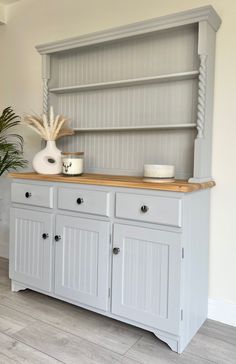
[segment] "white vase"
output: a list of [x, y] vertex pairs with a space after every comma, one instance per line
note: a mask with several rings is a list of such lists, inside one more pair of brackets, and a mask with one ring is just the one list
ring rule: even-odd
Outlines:
[[46, 147], [35, 155], [32, 162], [33, 167], [36, 172], [42, 174], [60, 174], [62, 171], [61, 152], [56, 146], [56, 145], [55, 141], [47, 141]]

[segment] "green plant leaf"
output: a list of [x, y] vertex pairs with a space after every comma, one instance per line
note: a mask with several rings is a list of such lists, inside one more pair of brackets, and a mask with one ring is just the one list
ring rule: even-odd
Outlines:
[[2, 115], [0, 115], [0, 177], [5, 171], [16, 170], [19, 168], [22, 168], [26, 166], [28, 162], [24, 159], [23, 154], [23, 145], [24, 141], [22, 136], [18, 134], [9, 132], [9, 130], [19, 125], [20, 121], [20, 117], [16, 115], [11, 107], [7, 107], [7, 108], [3, 110]]

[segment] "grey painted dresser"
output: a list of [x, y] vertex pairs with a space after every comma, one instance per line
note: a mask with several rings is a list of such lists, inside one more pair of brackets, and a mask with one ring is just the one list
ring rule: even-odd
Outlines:
[[208, 243], [209, 221], [209, 189], [215, 183], [192, 184], [185, 182], [158, 185], [143, 182], [137, 178], [122, 178], [99, 176], [94, 175], [70, 178], [61, 176], [41, 176], [33, 173], [25, 174], [11, 174], [13, 179], [12, 188], [10, 253], [10, 274], [13, 292], [29, 288], [148, 330], [167, 343], [175, 351], [181, 353], [207, 317], [208, 287]]
[[[211, 6], [204, 7], [78, 37], [36, 46], [42, 57], [43, 96], [43, 111], [47, 113], [49, 105], [53, 105], [55, 113], [68, 116], [76, 133], [73, 137], [65, 138], [58, 145], [62, 151], [85, 151], [85, 172], [96, 174], [73, 179], [57, 176], [47, 177], [34, 174], [13, 174], [11, 220], [10, 273], [13, 291], [29, 288], [148, 330], [167, 343], [175, 351], [181, 353], [207, 317], [208, 285], [209, 189], [215, 184], [211, 182], [211, 160], [215, 46], [216, 33], [221, 23], [219, 16]], [[176, 168], [176, 177], [190, 182], [178, 182], [171, 184], [142, 183], [143, 164], [173, 164]], [[106, 174], [117, 175], [111, 178]]]

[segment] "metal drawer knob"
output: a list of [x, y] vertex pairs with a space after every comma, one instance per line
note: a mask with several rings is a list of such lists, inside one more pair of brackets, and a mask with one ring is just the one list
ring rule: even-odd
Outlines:
[[118, 253], [119, 255], [120, 249], [121, 248], [116, 247], [114, 248], [113, 249], [113, 254], [117, 255]]
[[141, 206], [141, 211], [142, 213], [146, 213], [149, 209], [149, 207], [145, 205]]
[[26, 198], [29, 198], [33, 195], [29, 192], [26, 192], [25, 195]]
[[57, 235], [54, 237], [55, 241], [59, 241], [61, 238], [61, 236], [59, 235]]
[[48, 233], [44, 233], [43, 232], [42, 237], [44, 240], [48, 238], [49, 236], [49, 234]]
[[77, 204], [79, 204], [79, 205], [83, 203], [84, 202], [83, 198], [77, 198]]

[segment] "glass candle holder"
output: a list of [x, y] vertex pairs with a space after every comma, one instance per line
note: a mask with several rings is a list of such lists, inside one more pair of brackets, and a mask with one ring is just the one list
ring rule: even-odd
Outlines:
[[76, 153], [64, 152], [66, 153], [62, 153], [62, 172], [64, 175], [71, 176], [77, 176], [82, 174], [83, 172], [83, 165], [84, 153], [82, 152], [74, 152]]

